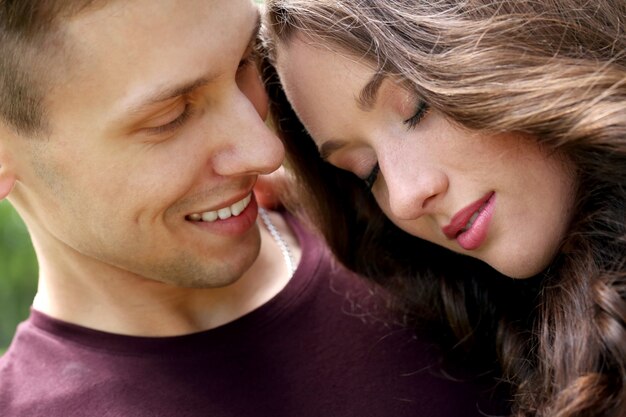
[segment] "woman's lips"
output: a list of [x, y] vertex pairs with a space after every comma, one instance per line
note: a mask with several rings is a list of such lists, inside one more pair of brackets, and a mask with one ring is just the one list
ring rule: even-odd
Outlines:
[[467, 250], [473, 250], [478, 248], [486, 238], [489, 224], [495, 208], [495, 192], [490, 192], [480, 199], [470, 204], [455, 214], [448, 225], [442, 228], [444, 234], [451, 240], [456, 239], [460, 246]]

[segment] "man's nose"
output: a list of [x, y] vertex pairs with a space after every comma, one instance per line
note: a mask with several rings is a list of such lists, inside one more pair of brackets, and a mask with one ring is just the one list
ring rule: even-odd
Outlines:
[[284, 159], [285, 151], [281, 141], [267, 126], [262, 118], [263, 108], [258, 101], [254, 103], [242, 92], [238, 91], [231, 100], [223, 104], [221, 126], [222, 124], [221, 145], [219, 151], [214, 154], [211, 162], [213, 170], [216, 174], [223, 176], [252, 175], [269, 174], [280, 167]]

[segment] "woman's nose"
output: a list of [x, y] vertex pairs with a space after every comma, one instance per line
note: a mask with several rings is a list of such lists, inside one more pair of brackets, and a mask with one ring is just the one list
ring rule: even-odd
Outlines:
[[391, 164], [387, 169], [384, 165], [380, 168], [384, 178], [385, 188], [382, 196], [387, 202], [389, 214], [400, 220], [413, 220], [427, 214], [433, 213], [436, 208], [437, 202], [447, 190], [449, 183], [448, 178], [444, 172], [435, 166], [423, 166], [417, 167], [398, 164]]

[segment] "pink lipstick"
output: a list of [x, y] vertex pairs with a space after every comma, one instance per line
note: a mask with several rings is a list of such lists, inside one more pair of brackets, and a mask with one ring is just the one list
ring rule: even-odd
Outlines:
[[480, 199], [465, 207], [455, 214], [448, 225], [442, 228], [444, 234], [450, 239], [456, 239], [459, 244], [463, 249], [470, 250], [474, 250], [478, 248], [486, 238], [491, 218], [495, 209], [495, 192], [490, 192]]

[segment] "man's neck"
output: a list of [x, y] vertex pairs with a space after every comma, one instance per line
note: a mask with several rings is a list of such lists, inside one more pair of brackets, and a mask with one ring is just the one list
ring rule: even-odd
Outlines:
[[[93, 329], [114, 333], [139, 336], [170, 336], [187, 334], [214, 328], [232, 321], [263, 305], [281, 291], [290, 280], [291, 273], [286, 264], [279, 245], [259, 220], [261, 232], [261, 246], [259, 255], [251, 267], [235, 283], [221, 288], [203, 289], [180, 288], [150, 280], [119, 280], [93, 279], [76, 282], [45, 273], [45, 267], [40, 277], [39, 287], [33, 306], [37, 310], [58, 319]], [[281, 216], [269, 212], [273, 223], [290, 249], [296, 266], [300, 258], [300, 248], [296, 238]]]

